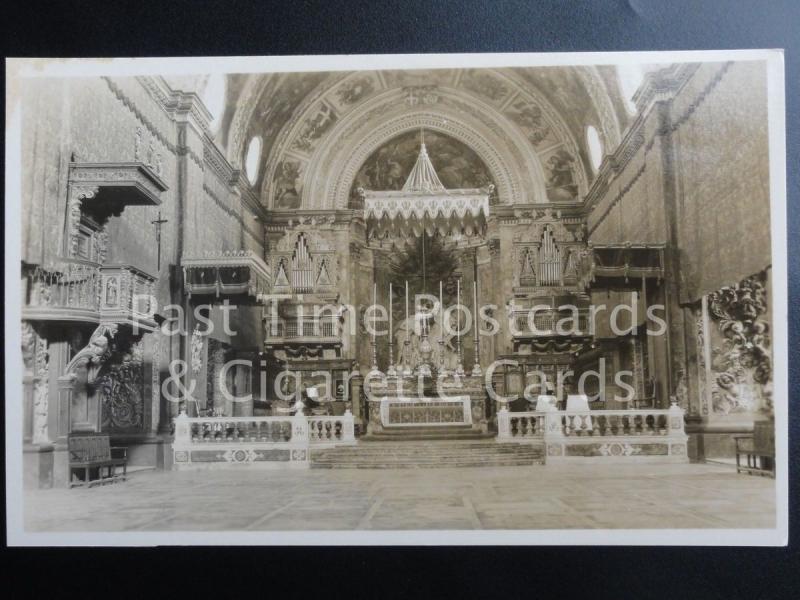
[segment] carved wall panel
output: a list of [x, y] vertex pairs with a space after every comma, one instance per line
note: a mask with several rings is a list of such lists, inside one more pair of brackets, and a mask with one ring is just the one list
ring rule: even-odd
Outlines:
[[772, 358], [768, 300], [765, 273], [760, 273], [744, 280], [736, 285], [723, 288], [707, 297], [709, 327], [707, 331], [710, 363], [706, 367], [711, 398], [711, 411], [717, 415], [770, 413], [772, 409]]
[[102, 421], [102, 430], [114, 433], [137, 433], [144, 430], [144, 380], [143, 345], [141, 340], [135, 341], [121, 339], [115, 341], [112, 355], [94, 385], [96, 392], [101, 395]]

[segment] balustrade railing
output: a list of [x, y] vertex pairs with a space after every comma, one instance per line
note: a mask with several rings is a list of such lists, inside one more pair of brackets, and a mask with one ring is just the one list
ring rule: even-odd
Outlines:
[[540, 438], [544, 435], [545, 417], [543, 413], [510, 413], [509, 420], [509, 433], [512, 438]]
[[355, 444], [353, 415], [348, 411], [340, 417], [325, 417], [296, 415], [292, 416], [244, 417], [188, 417], [184, 411], [175, 420], [175, 434], [173, 444], [173, 463], [179, 468], [202, 466], [206, 467], [228, 463], [273, 466], [282, 464], [289, 467], [307, 466], [311, 447], [320, 447]]
[[354, 432], [354, 419], [351, 412], [339, 417], [333, 416], [308, 416], [309, 434], [309, 442], [312, 444], [329, 443], [346, 443], [355, 441]]
[[331, 320], [321, 320], [317, 321], [310, 319], [302, 322], [295, 320], [286, 321], [266, 322], [267, 337], [289, 338], [312, 337], [334, 338], [339, 336], [339, 331], [338, 322]]
[[234, 418], [214, 417], [212, 418], [190, 418], [188, 422], [190, 439], [194, 443], [250, 442], [271, 443], [289, 442], [292, 438], [292, 422], [291, 418], [273, 417]]
[[537, 311], [531, 315], [527, 312], [519, 312], [512, 316], [513, 323], [512, 336], [517, 337], [572, 335], [586, 335], [589, 331], [589, 321], [588, 314], [584, 311], [579, 312], [576, 320], [571, 313], [563, 313], [543, 311]]
[[684, 411], [674, 403], [669, 409], [591, 410], [510, 412], [505, 407], [497, 412], [498, 442], [539, 442], [547, 445], [547, 459], [573, 457], [587, 458], [596, 456], [625, 457], [634, 456], [657, 460], [663, 459], [687, 461], [687, 438], [684, 427]]
[[549, 431], [565, 437], [593, 436], [597, 437], [626, 436], [667, 436], [674, 429], [684, 430], [682, 412], [678, 416], [674, 409], [593, 410], [582, 411], [510, 412], [502, 408], [498, 415], [507, 425], [507, 430], [501, 430], [501, 437], [542, 437], [545, 432], [545, 419], [554, 424], [556, 429], [550, 427]]
[[568, 436], [579, 436], [583, 435], [604, 436], [667, 435], [669, 431], [669, 410], [638, 410], [632, 411], [596, 410], [587, 412], [567, 412], [562, 419], [563, 435]]

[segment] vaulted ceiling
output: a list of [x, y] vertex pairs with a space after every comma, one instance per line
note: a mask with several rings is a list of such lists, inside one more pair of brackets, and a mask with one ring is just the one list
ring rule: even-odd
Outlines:
[[[233, 165], [243, 168], [250, 139], [261, 138], [259, 163], [252, 187], [269, 208], [339, 208], [347, 206], [350, 190], [363, 166], [391, 141], [423, 127], [435, 131], [447, 149], [465, 146], [485, 163], [498, 190], [501, 202], [514, 203], [581, 200], [594, 174], [587, 142], [587, 126], [596, 128], [605, 152], [614, 150], [630, 117], [624, 104], [615, 67], [593, 67], [550, 67], [428, 70], [236, 74], [227, 76], [225, 108], [215, 137]], [[280, 205], [288, 192], [295, 204]], [[395, 164], [409, 164], [408, 157], [400, 156]]]

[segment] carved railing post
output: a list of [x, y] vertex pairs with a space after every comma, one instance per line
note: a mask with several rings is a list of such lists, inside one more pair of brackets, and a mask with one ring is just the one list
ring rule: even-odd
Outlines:
[[363, 415], [362, 394], [363, 378], [356, 366], [351, 373], [350, 380], [350, 393], [351, 407], [354, 420], [358, 420], [359, 424], [362, 424]]
[[299, 409], [296, 414], [292, 418], [292, 431], [291, 442], [301, 445], [303, 444], [308, 445], [309, 439], [309, 430], [308, 419]]
[[504, 404], [501, 409], [497, 412], [498, 434], [498, 440], [507, 440], [511, 439], [510, 418], [509, 412], [507, 407]]
[[174, 440], [177, 445], [187, 444], [191, 442], [191, 435], [188, 416], [184, 408], [181, 408], [181, 412], [175, 419], [175, 427]]
[[348, 408], [342, 418], [343, 426], [342, 437], [342, 441], [355, 441], [354, 428], [354, 417], [351, 411]]
[[545, 431], [544, 435], [545, 439], [559, 439], [564, 437], [564, 433], [562, 425], [562, 412], [555, 409], [556, 408], [552, 408], [545, 413]]
[[674, 400], [669, 409], [669, 417], [670, 423], [669, 428], [669, 434], [682, 436], [685, 435], [684, 422], [684, 417], [685, 411]]

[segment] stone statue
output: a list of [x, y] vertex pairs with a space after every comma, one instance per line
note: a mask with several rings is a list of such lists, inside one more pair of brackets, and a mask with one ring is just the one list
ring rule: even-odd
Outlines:
[[67, 374], [75, 374], [78, 369], [86, 369], [87, 379], [87, 384], [92, 384], [96, 379], [103, 364], [108, 358], [110, 354], [110, 338], [113, 338], [117, 331], [117, 325], [113, 324], [101, 324], [93, 333], [87, 345], [75, 355], [67, 366], [66, 371]]

